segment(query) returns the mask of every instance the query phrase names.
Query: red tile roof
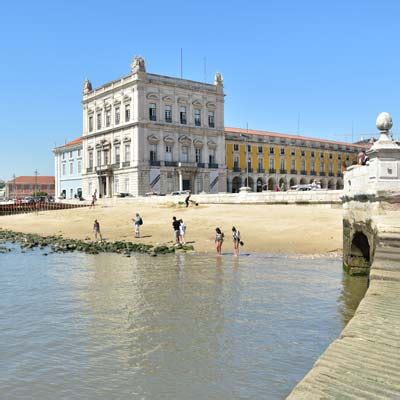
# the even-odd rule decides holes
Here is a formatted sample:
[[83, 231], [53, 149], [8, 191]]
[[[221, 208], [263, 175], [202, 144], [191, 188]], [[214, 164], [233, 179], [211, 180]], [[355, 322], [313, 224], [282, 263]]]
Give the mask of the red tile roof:
[[365, 145], [357, 144], [345, 142], [335, 141], [324, 139], [309, 137], [293, 135], [273, 132], [249, 129], [236, 128], [230, 127], [225, 127], [225, 133], [227, 134], [232, 133], [236, 134], [240, 134], [277, 137], [281, 138], [299, 140], [307, 141], [324, 143], [329, 144], [333, 144], [349, 146], [361, 148], [368, 148], [371, 144]]
[[[20, 176], [15, 178], [15, 184], [31, 184], [33, 185], [37, 183], [39, 185], [43, 185], [41, 184], [48, 185], [55, 184], [55, 177], [53, 176], [39, 176], [39, 174], [36, 178], [36, 176]], [[7, 182], [11, 184], [13, 184], [14, 183], [14, 179], [12, 179]]]
[[82, 143], [83, 139], [82, 137], [79, 137], [71, 141], [66, 143], [66, 144], [57, 147], [54, 149], [58, 149], [71, 146], [77, 145]]

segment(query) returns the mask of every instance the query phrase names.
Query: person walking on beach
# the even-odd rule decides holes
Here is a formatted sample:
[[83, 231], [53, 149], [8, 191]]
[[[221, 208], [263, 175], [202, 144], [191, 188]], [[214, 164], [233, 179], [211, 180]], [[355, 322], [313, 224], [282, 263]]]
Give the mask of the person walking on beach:
[[190, 190], [189, 193], [187, 197], [185, 199], [186, 208], [190, 207], [189, 206], [189, 203], [191, 195], [191, 194]]
[[136, 213], [136, 216], [134, 220], [133, 218], [135, 229], [135, 238], [140, 238], [140, 227], [143, 223], [143, 219], [142, 218], [139, 214], [140, 213]]
[[236, 229], [237, 228], [233, 226], [232, 229], [232, 234], [234, 249], [234, 256], [239, 256], [239, 247], [241, 243], [240, 231]]
[[173, 220], [172, 225], [173, 227], [176, 244], [179, 244], [180, 242], [180, 220], [177, 220], [175, 216], [173, 216]]
[[100, 237], [100, 241], [104, 240], [102, 238], [102, 236], [100, 230], [100, 225], [97, 219], [95, 219], [93, 227], [93, 230], [96, 242], [98, 240], [98, 236]]
[[179, 235], [180, 243], [182, 244], [186, 244], [185, 240], [186, 226], [186, 225], [182, 219], [180, 219], [179, 231]]
[[216, 229], [215, 243], [218, 256], [222, 254], [222, 246], [224, 238], [224, 234], [218, 226]]

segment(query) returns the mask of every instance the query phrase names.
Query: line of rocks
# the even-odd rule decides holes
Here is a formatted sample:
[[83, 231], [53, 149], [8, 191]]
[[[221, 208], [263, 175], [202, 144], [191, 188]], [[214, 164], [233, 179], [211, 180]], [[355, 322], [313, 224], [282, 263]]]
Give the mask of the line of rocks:
[[[4, 243], [7, 242], [20, 245], [22, 251], [38, 248], [43, 249], [50, 248], [52, 252], [61, 253], [79, 251], [89, 254], [110, 253], [117, 253], [122, 254], [128, 257], [133, 253], [143, 253], [152, 256], [156, 256], [160, 254], [168, 254], [178, 252], [185, 252], [194, 251], [193, 245], [176, 245], [170, 246], [163, 244], [155, 246], [141, 243], [137, 243], [126, 241], [102, 241], [94, 242], [89, 239], [83, 240], [63, 238], [61, 235], [49, 236], [41, 236], [41, 235], [3, 230], [0, 227], [0, 242]], [[0, 253], [5, 253], [11, 250], [5, 246], [0, 246]], [[49, 253], [42, 253], [46, 255]]]

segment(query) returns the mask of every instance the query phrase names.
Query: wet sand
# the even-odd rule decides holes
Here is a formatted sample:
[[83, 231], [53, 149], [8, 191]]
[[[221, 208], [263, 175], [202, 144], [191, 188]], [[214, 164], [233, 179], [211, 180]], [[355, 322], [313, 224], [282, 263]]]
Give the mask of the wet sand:
[[[99, 204], [94, 209], [82, 208], [54, 211], [0, 217], [0, 228], [27, 233], [34, 233], [46, 236], [60, 234], [67, 238], [74, 238], [78, 239], [93, 238], [92, 228], [94, 219], [98, 219], [104, 239], [138, 241], [148, 244], [172, 243], [173, 238], [172, 221], [173, 216], [184, 219], [187, 226], [186, 242], [192, 244], [198, 252], [214, 252], [214, 233], [217, 226], [226, 234], [222, 252], [232, 250], [231, 227], [235, 226], [240, 230], [244, 245], [241, 250], [245, 252], [315, 254], [325, 254], [331, 252], [340, 252], [342, 247], [342, 209], [324, 206], [280, 205], [213, 204], [185, 207], [181, 206], [146, 204], [125, 202]], [[138, 211], [143, 218], [142, 238], [135, 239], [132, 219]]]

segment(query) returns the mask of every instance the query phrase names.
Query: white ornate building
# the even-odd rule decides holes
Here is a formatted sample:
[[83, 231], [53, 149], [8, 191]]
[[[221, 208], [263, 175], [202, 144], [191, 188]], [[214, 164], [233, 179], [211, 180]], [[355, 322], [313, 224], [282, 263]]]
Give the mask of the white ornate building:
[[196, 193], [203, 192], [221, 192], [226, 191], [223, 78], [218, 72], [215, 76], [215, 83], [211, 84], [147, 73], [144, 58], [135, 56], [129, 75], [94, 89], [89, 81], [85, 81], [83, 99], [83, 149], [84, 155], [83, 184], [83, 194], [87, 199], [97, 189], [100, 196], [109, 197], [121, 193], [128, 193], [135, 196], [144, 194], [152, 191], [165, 193], [189, 189]]

